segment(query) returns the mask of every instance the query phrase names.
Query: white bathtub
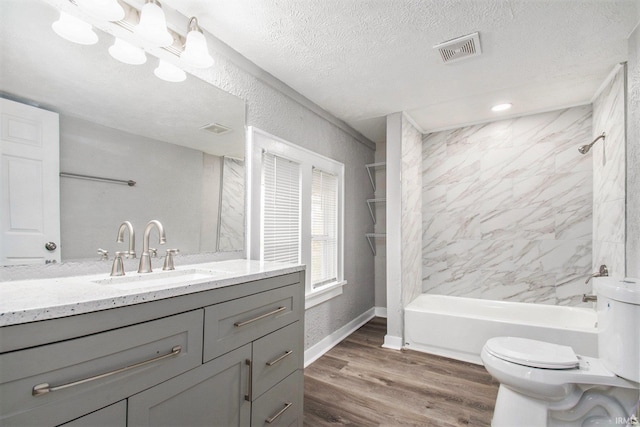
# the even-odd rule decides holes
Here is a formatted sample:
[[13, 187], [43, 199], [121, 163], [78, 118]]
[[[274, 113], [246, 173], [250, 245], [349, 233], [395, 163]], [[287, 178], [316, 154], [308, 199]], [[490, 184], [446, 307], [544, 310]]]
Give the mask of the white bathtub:
[[511, 336], [528, 338], [571, 346], [577, 354], [597, 357], [596, 311], [589, 308], [570, 307], [486, 300], [438, 295], [422, 294], [409, 304], [405, 309], [405, 342], [406, 348], [481, 364], [480, 353], [484, 344], [489, 338], [499, 336]]

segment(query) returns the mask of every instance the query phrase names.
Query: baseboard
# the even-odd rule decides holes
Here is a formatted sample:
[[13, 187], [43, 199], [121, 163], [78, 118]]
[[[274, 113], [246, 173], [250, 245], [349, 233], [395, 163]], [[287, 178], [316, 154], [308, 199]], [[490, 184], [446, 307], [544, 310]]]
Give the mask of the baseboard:
[[375, 316], [375, 309], [371, 308], [336, 331], [324, 338], [304, 352], [304, 366], [305, 368], [319, 358], [328, 351]]
[[402, 337], [388, 335], [387, 333], [384, 338], [384, 342], [382, 346], [384, 348], [392, 349], [397, 350], [401, 350], [402, 348]]
[[375, 307], [375, 315], [376, 317], [387, 318], [387, 308], [385, 307]]

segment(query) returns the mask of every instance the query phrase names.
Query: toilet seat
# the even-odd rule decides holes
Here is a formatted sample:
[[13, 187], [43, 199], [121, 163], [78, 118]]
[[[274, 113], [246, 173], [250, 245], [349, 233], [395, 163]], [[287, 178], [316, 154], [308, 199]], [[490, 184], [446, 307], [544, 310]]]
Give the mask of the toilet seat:
[[580, 362], [578, 358], [571, 347], [567, 346], [529, 339], [514, 337], [496, 337], [489, 339], [486, 343], [485, 348], [488, 353], [498, 358], [512, 363], [535, 368], [553, 369], [554, 370], [573, 369], [578, 367]]

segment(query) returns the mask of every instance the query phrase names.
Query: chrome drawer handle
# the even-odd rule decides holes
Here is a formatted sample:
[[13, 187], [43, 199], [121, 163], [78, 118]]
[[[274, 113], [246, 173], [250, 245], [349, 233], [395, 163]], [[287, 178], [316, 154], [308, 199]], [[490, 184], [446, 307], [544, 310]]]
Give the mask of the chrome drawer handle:
[[271, 417], [266, 419], [266, 423], [271, 424], [287, 410], [294, 404], [291, 402], [287, 402], [284, 407], [278, 413]]
[[267, 366], [272, 366], [276, 364], [285, 358], [293, 353], [292, 349], [288, 351], [286, 351], [283, 355], [272, 361], [266, 363]]
[[254, 322], [265, 318], [283, 311], [287, 308], [283, 306], [277, 309], [270, 312], [251, 319], [246, 321], [233, 323], [235, 327], [241, 327]]
[[178, 355], [183, 348], [179, 345], [173, 347], [170, 353], [150, 359], [131, 365], [91, 377], [69, 383], [51, 387], [50, 384], [46, 383], [39, 384], [33, 387], [32, 392], [33, 397], [75, 386], [114, 375], [134, 369], [162, 360]]

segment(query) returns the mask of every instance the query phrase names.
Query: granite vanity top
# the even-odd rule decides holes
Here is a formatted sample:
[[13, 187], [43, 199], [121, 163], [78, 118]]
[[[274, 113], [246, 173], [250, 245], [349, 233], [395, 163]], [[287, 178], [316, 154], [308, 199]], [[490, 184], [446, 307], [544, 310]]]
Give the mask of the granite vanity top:
[[111, 278], [108, 272], [104, 274], [45, 279], [13, 281], [0, 283], [0, 327], [68, 316], [130, 305], [193, 293], [305, 270], [305, 265], [287, 264], [240, 259], [182, 266], [170, 272], [159, 270], [149, 273], [127, 272], [125, 276]]

